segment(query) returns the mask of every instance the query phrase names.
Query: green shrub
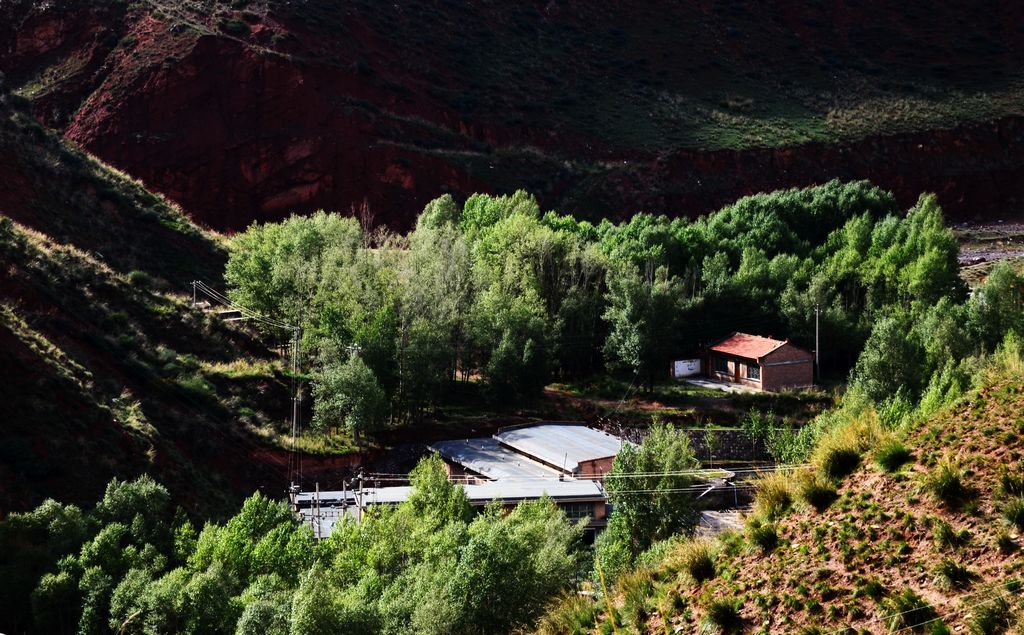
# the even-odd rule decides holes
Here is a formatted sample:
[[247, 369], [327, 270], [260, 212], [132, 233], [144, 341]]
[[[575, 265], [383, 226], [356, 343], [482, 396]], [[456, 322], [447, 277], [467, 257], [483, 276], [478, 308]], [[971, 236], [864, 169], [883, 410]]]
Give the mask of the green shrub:
[[821, 455], [820, 461], [820, 468], [822, 472], [827, 478], [838, 481], [844, 478], [856, 470], [860, 463], [861, 458], [860, 454], [855, 448], [843, 447], [835, 447], [826, 449]]
[[776, 472], [759, 477], [755, 483], [756, 491], [754, 505], [754, 514], [769, 520], [780, 517], [791, 508], [793, 501], [793, 484], [791, 476], [780, 472]]
[[1004, 518], [1017, 527], [1019, 531], [1024, 531], [1024, 496], [1018, 496], [1005, 503], [1002, 511]]
[[768, 553], [775, 549], [778, 545], [778, 537], [777, 530], [774, 524], [768, 523], [763, 523], [758, 519], [754, 517], [748, 525], [747, 531], [751, 543], [761, 549], [762, 552]]
[[825, 434], [820, 440], [810, 460], [819, 470], [822, 475], [831, 480], [838, 481], [852, 473], [860, 464], [862, 455], [874, 447], [887, 436], [875, 411], [871, 407], [857, 412], [847, 412], [837, 427]]
[[151, 288], [153, 284], [153, 278], [147, 272], [139, 270], [133, 270], [127, 276], [129, 283], [136, 287], [146, 289]]
[[880, 445], [875, 451], [874, 456], [876, 463], [885, 471], [891, 473], [896, 472], [901, 467], [912, 459], [910, 451], [900, 442], [896, 440], [890, 440]]
[[536, 629], [537, 635], [584, 635], [592, 632], [598, 611], [598, 606], [591, 598], [575, 593], [568, 593], [549, 604], [548, 608], [542, 615]]
[[999, 474], [998, 491], [1001, 496], [1008, 497], [1019, 497], [1024, 496], [1024, 468], [1018, 465], [1012, 470], [1008, 469], [1005, 465], [1000, 467]]
[[941, 620], [931, 622], [928, 626], [928, 635], [952, 635], [952, 631], [945, 622]]
[[831, 484], [817, 475], [811, 475], [800, 480], [798, 488], [799, 497], [807, 504], [814, 508], [817, 512], [822, 512], [832, 504], [838, 496], [837, 491]]
[[866, 596], [878, 602], [887, 592], [883, 584], [876, 578], [872, 578], [863, 582], [857, 589], [856, 594]]
[[238, 19], [232, 18], [230, 19], [222, 19], [219, 23], [220, 29], [226, 33], [238, 36], [248, 35], [250, 32], [250, 28], [247, 23]]
[[1001, 554], [1006, 555], [1012, 554], [1017, 549], [1017, 545], [1013, 539], [1007, 531], [1004, 529], [999, 531], [996, 537], [996, 545]]
[[645, 569], [641, 569], [636, 571], [626, 572], [619, 579], [617, 586], [623, 598], [622, 615], [628, 623], [639, 626], [646, 620], [648, 613], [647, 601], [651, 594], [654, 584], [651, 572]]
[[976, 576], [965, 567], [948, 558], [943, 558], [935, 568], [936, 582], [938, 587], [946, 590], [953, 589], [963, 588], [969, 585]]
[[958, 508], [972, 496], [972, 491], [964, 482], [964, 476], [961, 468], [953, 460], [943, 460], [932, 469], [925, 478], [924, 487], [936, 500], [951, 508]]
[[679, 546], [670, 556], [670, 561], [673, 567], [685, 573], [697, 584], [715, 577], [716, 571], [712, 549], [709, 543], [704, 540], [691, 540]]
[[1011, 626], [1013, 621], [1012, 608], [1004, 597], [998, 596], [992, 599], [984, 600], [973, 608], [973, 617], [969, 625], [969, 630], [972, 635], [997, 635], [1003, 633]]
[[966, 529], [956, 530], [948, 523], [940, 518], [935, 521], [933, 532], [933, 540], [937, 550], [942, 551], [947, 549], [963, 547], [970, 541], [970, 532]]
[[712, 599], [706, 606], [705, 622], [713, 628], [717, 628], [723, 633], [739, 632], [742, 622], [740, 612], [742, 604], [739, 598], [724, 598], [722, 599]]
[[921, 625], [932, 620], [937, 616], [933, 607], [917, 593], [910, 589], [906, 589], [900, 593], [885, 600], [883, 607], [886, 615], [885, 620], [888, 627], [891, 631], [908, 630], [921, 631]]

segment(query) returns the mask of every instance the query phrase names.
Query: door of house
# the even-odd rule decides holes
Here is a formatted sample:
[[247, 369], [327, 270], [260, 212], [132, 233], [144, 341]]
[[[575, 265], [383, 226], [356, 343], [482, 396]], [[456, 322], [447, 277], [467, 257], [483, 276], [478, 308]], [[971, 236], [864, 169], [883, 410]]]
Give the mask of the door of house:
[[734, 364], [734, 383], [740, 383], [740, 373], [741, 363], [737, 361]]

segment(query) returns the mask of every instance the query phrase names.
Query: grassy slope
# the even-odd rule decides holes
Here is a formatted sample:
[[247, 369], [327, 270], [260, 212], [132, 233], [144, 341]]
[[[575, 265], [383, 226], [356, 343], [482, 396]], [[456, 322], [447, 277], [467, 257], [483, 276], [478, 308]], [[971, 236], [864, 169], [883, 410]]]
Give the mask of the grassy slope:
[[[6, 181], [0, 188], [0, 311], [0, 419], [4, 427], [0, 442], [0, 513], [35, 505], [46, 495], [72, 501], [95, 500], [109, 478], [149, 472], [167, 484], [188, 508], [209, 512], [261, 486], [283, 488], [284, 476], [271, 437], [286, 417], [288, 390], [277, 366], [258, 343], [188, 306], [188, 281], [195, 278], [217, 281], [226, 255], [217, 238], [200, 231], [161, 198], [66, 145], [0, 97], [0, 162]], [[266, 457], [266, 464], [251, 462], [254, 453]]]
[[[966, 626], [980, 605], [1004, 594], [1012, 604], [1021, 592], [1007, 593], [1003, 583], [1024, 578], [1020, 533], [1001, 518], [1002, 499], [996, 493], [1000, 469], [1005, 467], [1019, 476], [1024, 470], [1024, 385], [1018, 378], [995, 381], [949, 410], [934, 417], [906, 439], [913, 461], [892, 475], [873, 464], [863, 466], [846, 479], [835, 502], [821, 514], [809, 508], [797, 510], [776, 523], [780, 545], [767, 555], [739, 535], [725, 538], [716, 558], [717, 577], [698, 586], [671, 564], [670, 556], [653, 573], [653, 584], [644, 590], [645, 575], [631, 579], [630, 587], [643, 589], [628, 602], [645, 605], [650, 615], [638, 626], [649, 632], [697, 632], [713, 599], [738, 598], [742, 604], [743, 632], [796, 633], [809, 626], [828, 632], [888, 632], [886, 598], [872, 599], [864, 592], [867, 580], [878, 580], [887, 598], [910, 588], [925, 598], [952, 629]], [[950, 457], [963, 467], [966, 483], [976, 494], [960, 509], [949, 509], [923, 490], [923, 482], [937, 463]], [[944, 557], [966, 566], [975, 577], [962, 589], [943, 588], [936, 575], [936, 566]], [[963, 547], [939, 546], [934, 536], [941, 520], [957, 531], [967, 530], [969, 538]], [[1014, 553], [1006, 553], [997, 547], [997, 536], [1004, 531], [1015, 541]]]

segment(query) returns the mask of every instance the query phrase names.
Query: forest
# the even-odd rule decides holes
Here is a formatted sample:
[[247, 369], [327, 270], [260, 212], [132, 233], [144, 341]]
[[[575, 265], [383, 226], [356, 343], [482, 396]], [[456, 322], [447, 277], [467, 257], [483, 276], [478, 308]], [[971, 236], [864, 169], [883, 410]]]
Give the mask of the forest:
[[[444, 401], [457, 379], [477, 379], [494, 402], [533, 399], [550, 380], [620, 373], [649, 388], [668, 373], [669, 360], [690, 354], [735, 330], [787, 338], [812, 349], [816, 305], [821, 308], [822, 366], [827, 376], [842, 379], [854, 364], [877, 322], [932, 330], [949, 320], [977, 332], [990, 324], [975, 306], [970, 319], [956, 319], [948, 313], [965, 302], [966, 288], [958, 276], [956, 242], [934, 197], [925, 195], [904, 215], [891, 195], [868, 183], [832, 181], [822, 186], [755, 195], [694, 221], [641, 214], [619, 225], [606, 220], [596, 225], [554, 212], [542, 213], [535, 199], [523, 190], [508, 196], [473, 195], [460, 207], [448, 194], [429, 203], [408, 235], [364, 230], [356, 219], [323, 212], [278, 223], [254, 225], [232, 240], [226, 274], [230, 297], [242, 306], [303, 329], [304, 362], [313, 372], [314, 425], [321, 429], [344, 428], [357, 438], [382, 427], [417, 423]], [[919, 393], [940, 364], [941, 350], [923, 360], [907, 360], [898, 377], [870, 388], [875, 398], [904, 386]], [[859, 372], [867, 383], [875, 380], [868, 360]], [[983, 341], [990, 349], [997, 342], [989, 335]]]
[[[888, 194], [866, 183], [829, 183], [819, 187], [751, 196], [695, 222], [640, 214], [628, 222], [591, 224], [541, 209], [529, 194], [469, 197], [461, 209], [449, 195], [430, 202], [408, 236], [364, 231], [357, 220], [326, 212], [253, 227], [231, 240], [226, 276], [232, 300], [275, 319], [301, 325], [318, 429], [343, 428], [358, 438], [387, 426], [416, 425], [448, 399], [455, 381], [478, 382], [493, 400], [533, 399], [550, 379], [624, 372], [649, 385], [667, 371], [667, 361], [734, 329], [784, 335], [804, 344], [812, 337], [815, 304], [828, 337], [827, 373], [849, 379], [840, 404], [797, 431], [750, 425], [751, 434], [778, 435], [779, 460], [797, 462], [813, 458], [870, 410], [887, 430], [899, 429], [960, 398], [991, 354], [1024, 329], [1024, 281], [1010, 267], [995, 267], [985, 284], [969, 295], [957, 272], [957, 244], [932, 195], [902, 214]], [[582, 525], [571, 524], [550, 501], [522, 504], [506, 515], [497, 504], [475, 516], [459, 486], [449, 483], [437, 456], [425, 458], [411, 475], [416, 494], [396, 509], [379, 508], [361, 522], [343, 523], [322, 543], [292, 517], [286, 505], [255, 493], [232, 519], [217, 523], [188, 517], [153, 480], [114, 481], [92, 510], [51, 501], [0, 523], [0, 609], [11, 631], [105, 633], [455, 633], [506, 632], [533, 624], [551, 599], [585, 581], [599, 591], [638, 564], [653, 561], [694, 527], [689, 499], [671, 494], [689, 481], [673, 474], [699, 465], [684, 435], [656, 422], [644, 443], [619, 454], [607, 485], [616, 513], [592, 550], [581, 543]], [[614, 478], [640, 476], [632, 487]]]

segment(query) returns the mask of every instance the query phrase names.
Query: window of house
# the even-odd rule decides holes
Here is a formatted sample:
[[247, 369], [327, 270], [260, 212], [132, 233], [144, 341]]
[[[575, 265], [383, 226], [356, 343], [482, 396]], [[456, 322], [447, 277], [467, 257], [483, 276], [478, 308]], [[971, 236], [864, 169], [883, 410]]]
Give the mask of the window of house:
[[565, 514], [568, 520], [575, 522], [588, 517], [593, 517], [594, 513], [594, 503], [564, 503], [559, 506]]
[[748, 364], [747, 367], [746, 375], [748, 379], [756, 380], [760, 380], [760, 367], [757, 365]]
[[729, 370], [728, 365], [728, 360], [723, 357], [717, 357], [717, 355], [714, 359], [714, 368], [716, 372], [728, 374]]

